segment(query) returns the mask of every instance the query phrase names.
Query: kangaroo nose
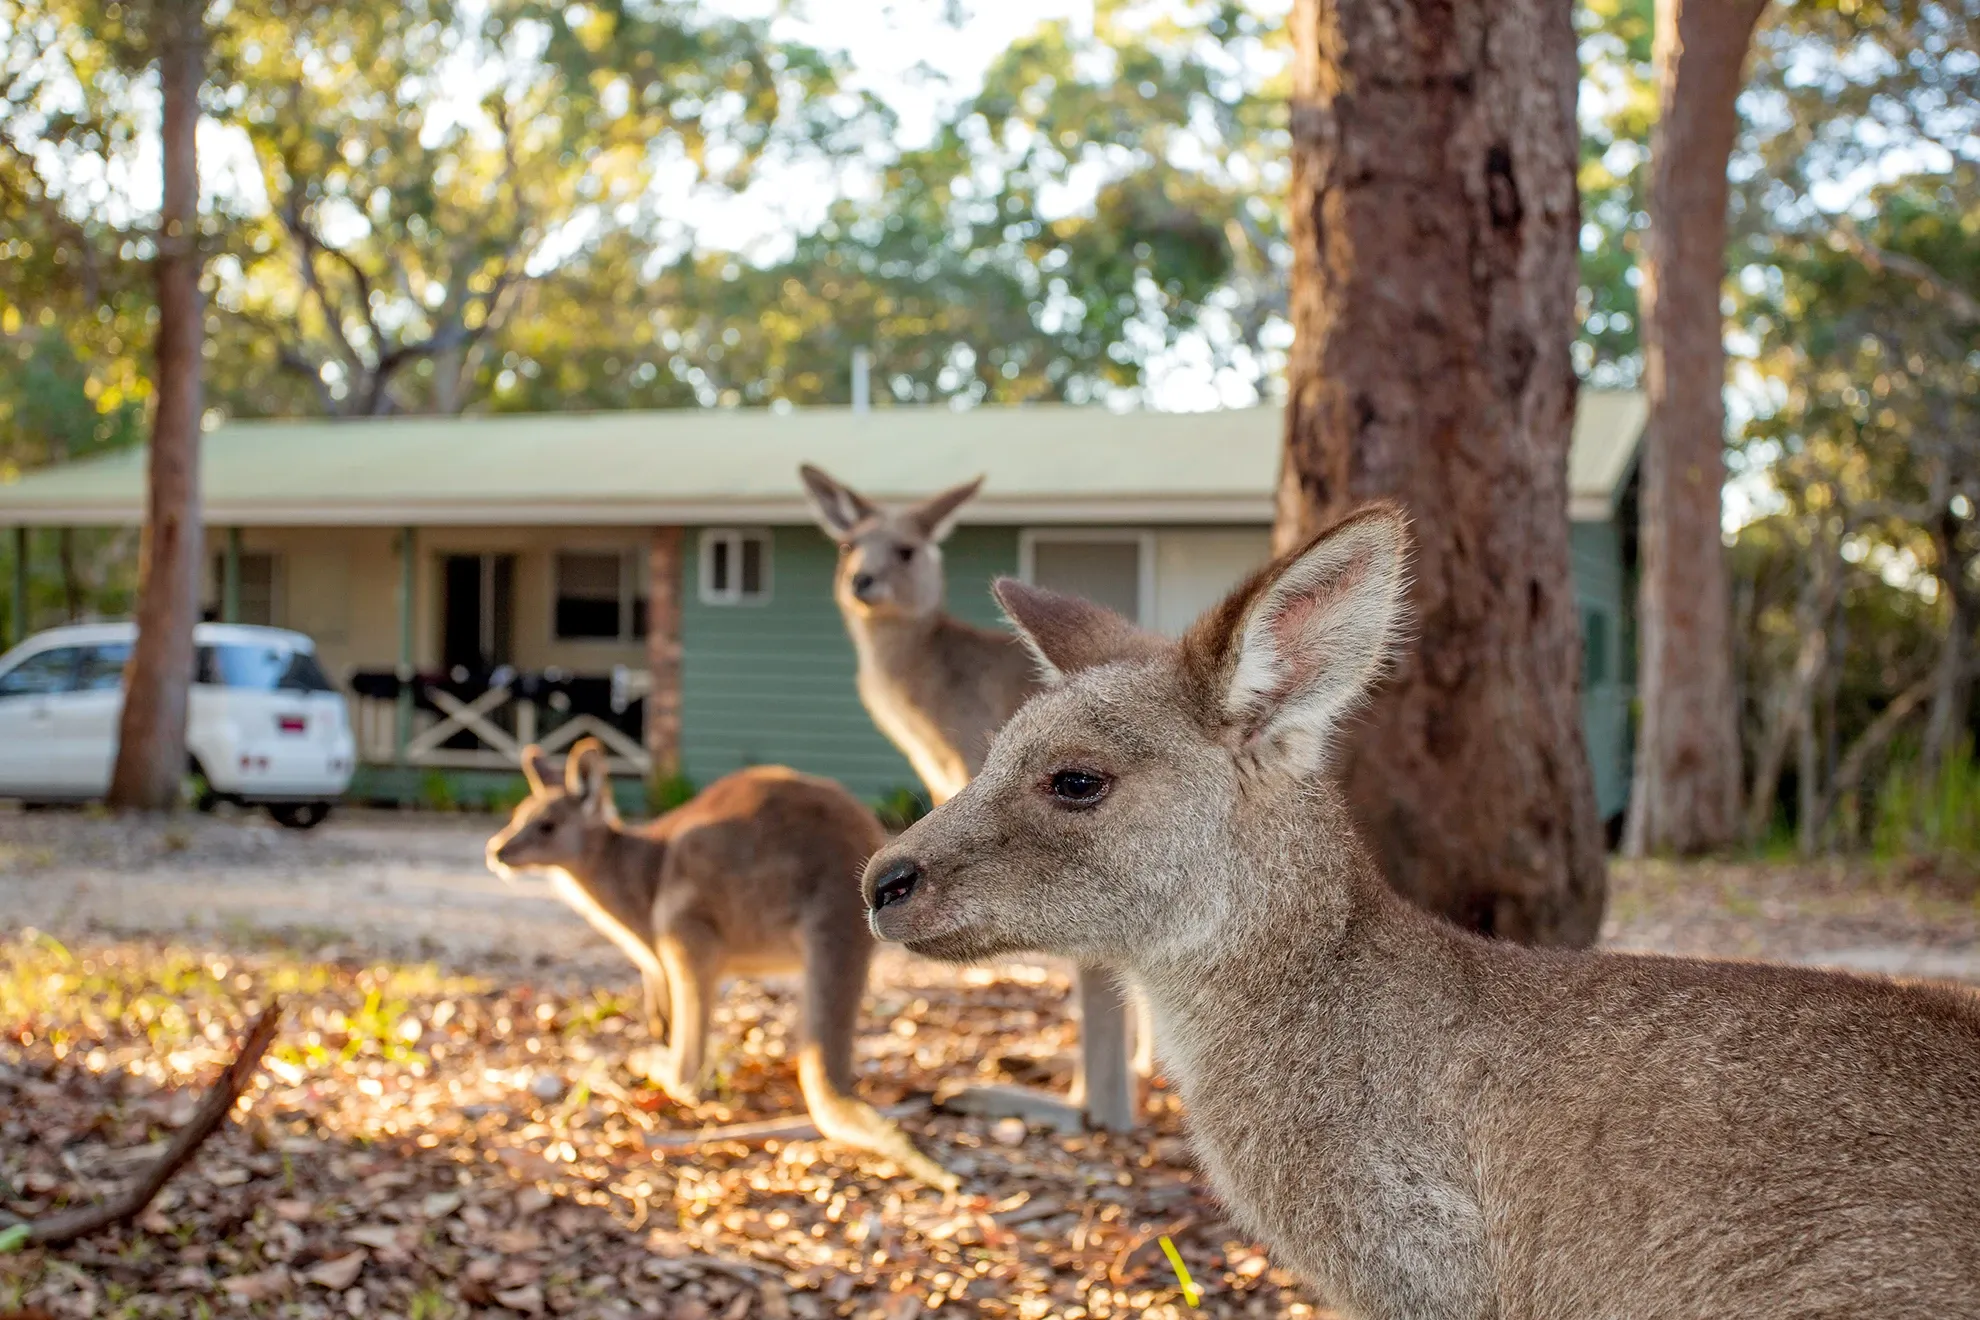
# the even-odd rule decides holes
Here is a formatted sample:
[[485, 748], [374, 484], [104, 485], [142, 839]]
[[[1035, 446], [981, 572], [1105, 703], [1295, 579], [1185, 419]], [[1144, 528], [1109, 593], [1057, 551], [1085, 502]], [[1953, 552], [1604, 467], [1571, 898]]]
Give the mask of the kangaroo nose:
[[852, 580], [852, 588], [856, 596], [864, 598], [875, 584], [875, 578], [869, 573], [857, 573]]
[[887, 866], [875, 879], [871, 901], [872, 910], [876, 911], [911, 897], [921, 878], [921, 870], [913, 859], [901, 859]]

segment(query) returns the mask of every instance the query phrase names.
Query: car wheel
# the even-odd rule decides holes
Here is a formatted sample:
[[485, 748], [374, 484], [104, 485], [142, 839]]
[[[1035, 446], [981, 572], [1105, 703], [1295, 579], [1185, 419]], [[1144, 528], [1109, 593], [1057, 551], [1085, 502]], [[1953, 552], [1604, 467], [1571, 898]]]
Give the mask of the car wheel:
[[300, 830], [312, 829], [323, 822], [330, 813], [330, 803], [290, 803], [270, 804], [267, 809], [271, 817], [280, 825], [286, 828]]

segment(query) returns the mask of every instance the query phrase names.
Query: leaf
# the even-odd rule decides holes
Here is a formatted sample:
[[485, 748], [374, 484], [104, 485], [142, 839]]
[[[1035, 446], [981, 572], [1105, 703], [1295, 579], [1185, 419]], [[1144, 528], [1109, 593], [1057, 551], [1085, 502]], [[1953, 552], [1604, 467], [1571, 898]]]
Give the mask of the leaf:
[[1194, 1282], [1180, 1253], [1169, 1235], [1164, 1233], [1159, 1239], [1161, 1249], [1170, 1262], [1187, 1304], [1192, 1307], [1199, 1305], [1202, 1293]]
[[263, 1301], [286, 1295], [292, 1286], [291, 1276], [283, 1266], [273, 1266], [258, 1272], [234, 1277], [222, 1281], [221, 1288], [237, 1300], [247, 1302]]
[[16, 1224], [0, 1230], [0, 1254], [12, 1253], [19, 1250], [28, 1243], [30, 1235], [30, 1226], [26, 1224]]
[[352, 1287], [370, 1256], [362, 1247], [343, 1255], [323, 1261], [305, 1271], [302, 1276], [304, 1280], [329, 1290], [340, 1292]]

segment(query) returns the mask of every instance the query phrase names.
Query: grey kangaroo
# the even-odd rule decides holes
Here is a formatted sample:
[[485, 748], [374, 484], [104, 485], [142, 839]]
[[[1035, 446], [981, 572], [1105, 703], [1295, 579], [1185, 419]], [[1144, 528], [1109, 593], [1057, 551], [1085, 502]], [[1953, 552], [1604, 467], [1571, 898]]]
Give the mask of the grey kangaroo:
[[1004, 581], [997, 594], [1056, 682], [1013, 717], [972, 784], [873, 857], [864, 879], [877, 933], [927, 955], [964, 960], [1031, 950], [1126, 964], [1143, 982], [1165, 1027], [1159, 1038], [1207, 1175], [1239, 1217], [1343, 1315], [1378, 1320], [1980, 1317], [1980, 1001], [1967, 993], [1777, 966], [1523, 948], [1476, 938], [1409, 906], [1378, 875], [1326, 770], [1343, 722], [1397, 651], [1404, 621], [1406, 522], [1393, 507], [1373, 506], [1263, 570], [1172, 644], [1086, 603]]
[[637, 829], [623, 828], [612, 804], [604, 748], [589, 737], [574, 745], [560, 784], [539, 748], [526, 748], [521, 762], [532, 792], [487, 846], [488, 863], [499, 875], [526, 869], [547, 872], [559, 895], [628, 955], [643, 974], [648, 1028], [668, 1041], [655, 1080], [683, 1104], [697, 1099], [714, 996], [724, 974], [802, 971], [804, 1024], [797, 1073], [813, 1121], [826, 1138], [883, 1155], [923, 1182], [952, 1191], [958, 1180], [919, 1151], [893, 1123], [853, 1094], [853, 1042], [873, 948], [857, 887], [859, 868], [886, 837], [871, 812], [836, 784], [778, 767], [754, 767], [719, 779], [686, 804]]
[[[842, 547], [833, 591], [857, 655], [857, 691], [878, 728], [903, 752], [938, 805], [957, 794], [982, 765], [998, 728], [1041, 686], [1036, 667], [1023, 643], [1008, 630], [979, 628], [946, 612], [941, 544], [953, 530], [959, 510], [980, 489], [981, 477], [901, 510], [886, 510], [812, 465], [799, 470], [821, 527]], [[1081, 1052], [1068, 1105], [1103, 1128], [1124, 1129], [1134, 1126], [1134, 1097], [1128, 1050], [1128, 1010], [1112, 973], [1080, 969]], [[1033, 1113], [1048, 1106], [1020, 1104], [1016, 1109]]]

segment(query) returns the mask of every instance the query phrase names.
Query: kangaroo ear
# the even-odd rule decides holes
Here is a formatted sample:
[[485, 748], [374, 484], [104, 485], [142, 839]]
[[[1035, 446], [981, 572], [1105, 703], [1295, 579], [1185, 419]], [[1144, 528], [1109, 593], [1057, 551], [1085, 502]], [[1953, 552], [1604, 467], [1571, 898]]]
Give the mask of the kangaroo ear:
[[565, 776], [567, 793], [580, 800], [586, 812], [615, 822], [617, 817], [610, 786], [610, 775], [607, 753], [601, 741], [595, 737], [586, 737], [574, 744], [567, 760]]
[[938, 543], [946, 539], [954, 529], [959, 509], [977, 494], [986, 477], [981, 476], [933, 496], [906, 510], [904, 516], [921, 531], [929, 541]]
[[833, 539], [843, 538], [851, 529], [880, 512], [877, 507], [815, 466], [800, 465], [799, 472], [818, 521]]
[[547, 785], [556, 782], [548, 755], [537, 745], [532, 743], [521, 750], [520, 767], [533, 796], [545, 796]]
[[1146, 633], [1113, 611], [1092, 602], [1007, 578], [998, 578], [992, 589], [1003, 611], [1033, 655], [1046, 679], [1054, 682], [1088, 668], [1115, 661], [1153, 655], [1167, 643]]
[[1305, 777], [1323, 770], [1334, 732], [1347, 712], [1366, 695], [1391, 660], [1406, 625], [1408, 528], [1401, 510], [1384, 502], [1360, 509], [1301, 548], [1262, 569], [1192, 628], [1183, 643], [1184, 662], [1211, 721], [1230, 732], [1246, 751]]

